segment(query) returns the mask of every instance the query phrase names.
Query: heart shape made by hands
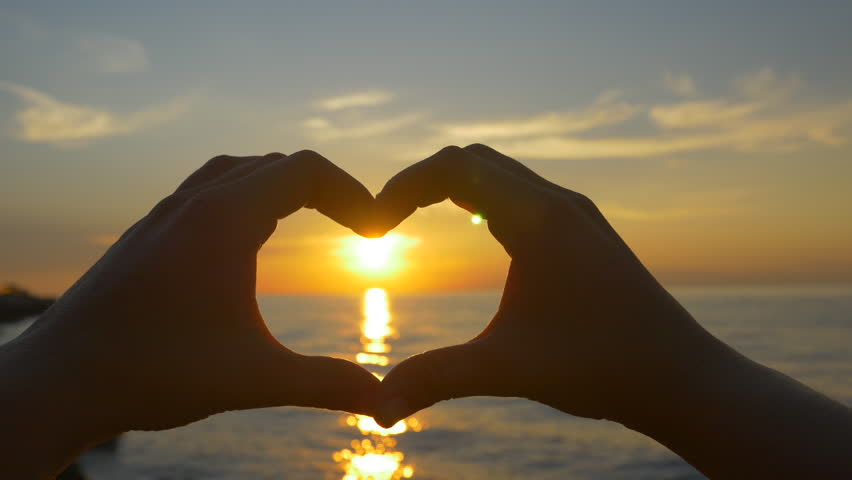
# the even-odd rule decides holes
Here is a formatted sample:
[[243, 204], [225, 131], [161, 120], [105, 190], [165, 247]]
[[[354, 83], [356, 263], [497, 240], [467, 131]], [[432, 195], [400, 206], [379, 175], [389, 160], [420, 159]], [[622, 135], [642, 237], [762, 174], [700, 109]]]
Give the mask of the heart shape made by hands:
[[[482, 144], [463, 148], [449, 147], [395, 175], [375, 198], [360, 182], [319, 154], [309, 151], [253, 157], [217, 157], [205, 164], [133, 227], [40, 320], [32, 335], [47, 335], [48, 350], [65, 351], [56, 357], [74, 359], [80, 372], [108, 357], [104, 378], [111, 378], [108, 398], [124, 412], [114, 431], [170, 428], [226, 410], [288, 405], [317, 407], [372, 415], [383, 427], [441, 400], [474, 395], [515, 396], [536, 400], [576, 415], [618, 419], [623, 399], [642, 394], [659, 380], [658, 370], [682, 357], [678, 349], [694, 348], [675, 339], [695, 337], [688, 324], [670, 312], [683, 310], [645, 269], [588, 198], [547, 181], [518, 162]], [[488, 326], [472, 341], [425, 352], [398, 363], [381, 382], [361, 366], [341, 359], [297, 354], [275, 340], [265, 325], [256, 300], [257, 252], [276, 229], [279, 220], [306, 206], [367, 237], [382, 236], [418, 209], [447, 199], [487, 219], [489, 230], [512, 258], [501, 304]], [[95, 392], [106, 384], [100, 377], [86, 383]]]
[[526, 397], [572, 414], [595, 418], [621, 418], [625, 409], [622, 399], [644, 394], [660, 379], [659, 370], [684, 355], [690, 344], [671, 340], [690, 336], [697, 324], [682, 321], [682, 315], [667, 315], [684, 310], [655, 280], [587, 197], [549, 182], [520, 163], [484, 145], [475, 144], [464, 148], [449, 147], [395, 175], [376, 197], [375, 214], [379, 233], [390, 230], [419, 208], [449, 199], [459, 206], [488, 220], [489, 230], [512, 258], [500, 306], [487, 327], [475, 338], [463, 344], [441, 348], [410, 357], [394, 367], [382, 380], [376, 404], [375, 419], [385, 427], [441, 400], [478, 395]]

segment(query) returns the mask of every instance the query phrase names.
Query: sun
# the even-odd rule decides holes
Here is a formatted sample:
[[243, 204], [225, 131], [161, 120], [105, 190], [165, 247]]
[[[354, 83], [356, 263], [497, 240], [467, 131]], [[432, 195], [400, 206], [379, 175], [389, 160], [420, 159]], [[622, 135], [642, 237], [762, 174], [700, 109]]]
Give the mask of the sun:
[[387, 267], [394, 252], [394, 247], [397, 242], [395, 237], [388, 235], [380, 238], [364, 238], [360, 239], [356, 247], [356, 252], [358, 260], [364, 270], [379, 270]]
[[399, 233], [391, 233], [379, 238], [365, 238], [357, 236], [350, 236], [342, 239], [342, 247], [337, 251], [343, 258], [347, 268], [357, 273], [365, 275], [388, 275], [398, 272], [404, 266], [403, 255], [406, 250], [416, 244], [417, 240]]

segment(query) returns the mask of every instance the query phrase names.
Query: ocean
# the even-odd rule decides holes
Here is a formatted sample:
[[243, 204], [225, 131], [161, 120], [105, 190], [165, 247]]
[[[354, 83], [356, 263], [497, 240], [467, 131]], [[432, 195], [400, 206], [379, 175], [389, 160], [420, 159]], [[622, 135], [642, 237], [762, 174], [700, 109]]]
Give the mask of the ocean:
[[[678, 457], [649, 438], [614, 423], [574, 418], [533, 401], [479, 397], [443, 402], [386, 431], [377, 428], [370, 420], [343, 413], [299, 408], [275, 408], [222, 414], [182, 428], [159, 432], [131, 432], [123, 436], [114, 450], [92, 451], [79, 461], [86, 475], [93, 480], [288, 479], [385, 480], [405, 478], [485, 480], [516, 479], [699, 479], [704, 477]], [[285, 344], [301, 353], [334, 355], [363, 363], [369, 370], [382, 374], [408, 355], [472, 338], [488, 321], [498, 305], [499, 293], [432, 295], [396, 295], [390, 290], [372, 289], [359, 296], [263, 296], [258, 300], [271, 331]], [[777, 369], [847, 404], [852, 406], [852, 288], [736, 288], [700, 289], [675, 289], [673, 293], [707, 329], [755, 360]], [[0, 343], [22, 331], [28, 322], [0, 326]]]

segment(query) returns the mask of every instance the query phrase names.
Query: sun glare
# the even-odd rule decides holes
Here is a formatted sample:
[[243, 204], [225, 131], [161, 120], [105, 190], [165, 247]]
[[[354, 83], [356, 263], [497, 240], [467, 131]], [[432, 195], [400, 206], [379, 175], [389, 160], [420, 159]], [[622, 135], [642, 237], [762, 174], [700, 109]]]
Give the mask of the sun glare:
[[406, 250], [417, 243], [417, 240], [399, 233], [391, 233], [379, 238], [364, 238], [357, 236], [344, 237], [342, 248], [338, 251], [345, 259], [347, 268], [357, 273], [368, 275], [386, 275], [395, 273], [403, 267], [403, 255]]
[[[418, 432], [426, 427], [413, 416], [399, 421], [389, 428], [382, 428], [372, 417], [355, 414], [346, 416], [344, 421], [347, 426], [357, 428], [362, 435], [372, 437], [351, 441], [351, 448], [341, 450], [334, 453], [333, 457], [344, 472], [342, 480], [400, 480], [414, 477], [414, 466], [401, 464], [405, 455], [396, 449], [396, 440], [392, 437], [409, 432]], [[394, 336], [394, 330], [391, 326], [392, 316], [387, 291], [382, 288], [369, 288], [363, 295], [363, 322], [361, 326], [361, 342], [365, 351], [356, 354], [356, 361], [363, 365], [389, 366], [389, 357], [380, 353], [389, 353], [392, 349], [387, 339]], [[379, 379], [383, 379], [380, 374], [372, 372]]]

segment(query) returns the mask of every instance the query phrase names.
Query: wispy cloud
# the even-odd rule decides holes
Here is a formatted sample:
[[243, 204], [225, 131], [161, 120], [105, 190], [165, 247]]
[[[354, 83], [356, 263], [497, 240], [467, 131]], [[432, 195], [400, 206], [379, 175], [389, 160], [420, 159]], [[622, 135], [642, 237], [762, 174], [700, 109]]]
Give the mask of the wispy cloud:
[[654, 135], [631, 137], [578, 138], [550, 136], [495, 143], [494, 147], [508, 154], [524, 158], [549, 159], [638, 158], [723, 148], [744, 151], [778, 152], [796, 150], [805, 142], [831, 146], [844, 144], [847, 140], [838, 130], [852, 123], [852, 100], [838, 105], [773, 117], [749, 119], [731, 123], [724, 128], [687, 134], [671, 135]]
[[682, 102], [655, 106], [649, 110], [649, 116], [659, 127], [670, 128], [722, 127], [728, 125], [736, 125], [736, 121], [746, 118], [762, 110], [781, 104], [792, 96], [800, 86], [799, 77], [793, 74], [781, 79], [772, 69], [763, 68], [736, 79], [734, 83], [741, 97], [737, 99], [722, 99]]
[[370, 90], [366, 91], [356, 92], [344, 95], [331, 97], [319, 100], [315, 104], [317, 108], [328, 111], [335, 111], [357, 107], [372, 107], [386, 104], [393, 100], [395, 96], [392, 92], [381, 90]]
[[742, 76], [736, 79], [735, 84], [739, 91], [746, 96], [763, 102], [772, 101], [780, 101], [790, 97], [800, 88], [802, 82], [797, 73], [791, 73], [783, 77], [779, 76], [774, 70], [768, 67], [764, 67], [760, 69]]
[[687, 218], [714, 216], [726, 216], [734, 212], [730, 209], [721, 207], [715, 208], [682, 208], [646, 209], [627, 207], [613, 204], [600, 206], [600, 210], [604, 213], [607, 218], [616, 220], [639, 221], [643, 222], [656, 221], [666, 221]]
[[348, 139], [359, 139], [386, 135], [417, 123], [425, 116], [421, 113], [409, 113], [377, 120], [357, 121], [355, 125], [338, 125], [323, 117], [315, 117], [305, 120], [302, 125], [308, 135], [316, 140], [325, 141]]
[[[647, 110], [649, 121], [659, 130], [644, 135], [612, 137], [603, 136], [585, 137], [582, 129], [557, 128], [558, 121], [545, 122], [546, 116], [536, 118], [535, 122], [514, 125], [518, 130], [515, 135], [494, 136], [493, 146], [509, 154], [525, 158], [546, 159], [570, 159], [651, 157], [714, 149], [779, 153], [796, 150], [809, 143], [830, 146], [842, 145], [846, 142], [847, 129], [852, 125], [852, 98], [829, 105], [807, 105], [790, 101], [801, 87], [801, 81], [796, 74], [781, 76], [771, 69], [764, 68], [734, 80], [736, 95], [708, 100], [695, 100], [651, 106]], [[629, 114], [620, 115], [610, 113], [596, 118], [605, 118], [601, 126], [619, 123], [618, 118], [627, 119]], [[594, 119], [597, 105], [585, 112], [585, 119]], [[628, 105], [620, 112], [625, 113], [636, 110]], [[595, 122], [589, 121], [590, 128], [596, 128]]]
[[527, 137], [582, 132], [609, 125], [622, 123], [635, 114], [639, 108], [633, 105], [617, 102], [622, 93], [616, 91], [602, 93], [592, 106], [577, 111], [553, 112], [528, 117], [495, 121], [441, 124], [436, 127], [440, 135], [451, 142], [480, 141], [497, 138]]
[[105, 73], [130, 73], [144, 71], [148, 68], [149, 62], [147, 54], [142, 44], [138, 41], [115, 35], [89, 34], [80, 36], [75, 41], [75, 45], [84, 57], [91, 59], [98, 71]]
[[12, 135], [19, 140], [35, 143], [45, 143], [61, 146], [77, 146], [86, 141], [104, 137], [130, 134], [174, 119], [187, 111], [194, 96], [179, 98], [164, 104], [128, 114], [115, 113], [105, 109], [89, 106], [62, 102], [44, 93], [32, 88], [7, 82], [0, 82], [0, 90], [15, 94], [26, 106], [15, 114], [16, 128]]
[[722, 139], [701, 136], [664, 138], [648, 137], [613, 137], [592, 139], [549, 136], [494, 144], [495, 148], [510, 155], [525, 158], [554, 160], [561, 159], [627, 158], [632, 157], [647, 157], [709, 148], [720, 143]]
[[35, 53], [43, 63], [62, 59], [56, 66], [60, 68], [67, 68], [71, 65], [89, 72], [110, 74], [139, 72], [147, 70], [149, 66], [148, 55], [142, 43], [136, 40], [119, 35], [90, 31], [82, 31], [45, 24], [26, 14], [8, 11], [0, 7], [0, 30], [7, 34], [6, 38], [14, 45], [25, 45], [29, 49], [36, 52], [50, 52], [49, 57]]
[[714, 217], [727, 217], [745, 214], [754, 210], [756, 205], [754, 187], [746, 188], [729, 188], [716, 190], [683, 192], [677, 196], [676, 206], [627, 206], [617, 203], [603, 203], [599, 207], [606, 217], [615, 220], [649, 222]]
[[667, 71], [664, 75], [664, 82], [667, 88], [674, 93], [681, 96], [689, 97], [697, 95], [698, 89], [694, 80], [687, 74], [675, 74]]
[[657, 125], [667, 128], [690, 128], [719, 125], [743, 118], [757, 111], [762, 106], [755, 103], [736, 103], [732, 104], [723, 100], [715, 100], [711, 101], [697, 101], [655, 106], [649, 110], [649, 116]]

